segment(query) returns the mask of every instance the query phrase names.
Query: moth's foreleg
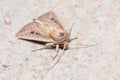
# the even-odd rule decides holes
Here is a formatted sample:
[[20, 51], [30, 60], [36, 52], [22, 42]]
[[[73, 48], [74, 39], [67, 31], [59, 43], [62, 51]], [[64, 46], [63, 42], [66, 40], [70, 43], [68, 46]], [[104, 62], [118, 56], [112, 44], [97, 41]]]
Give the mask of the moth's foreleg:
[[59, 45], [56, 45], [56, 52], [57, 52], [55, 56], [54, 55], [53, 60], [58, 56], [59, 50]]
[[44, 49], [52, 48], [50, 47], [54, 45], [54, 43], [48, 43], [43, 47], [38, 49], [32, 50], [32, 52]]
[[56, 65], [64, 54], [65, 46], [64, 44], [63, 50], [61, 54], [58, 58], [56, 62], [47, 70], [49, 70], [55, 67]]
[[79, 39], [76, 37], [72, 38], [68, 41], [70, 42], [76, 39]]

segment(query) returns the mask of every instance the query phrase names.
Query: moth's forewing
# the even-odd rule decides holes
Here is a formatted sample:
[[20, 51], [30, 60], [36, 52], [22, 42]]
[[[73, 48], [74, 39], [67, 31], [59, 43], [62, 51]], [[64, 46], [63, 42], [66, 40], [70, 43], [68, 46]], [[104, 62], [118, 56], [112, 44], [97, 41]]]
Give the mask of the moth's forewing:
[[46, 42], [58, 43], [59, 45], [58, 41], [59, 42], [63, 43], [61, 42], [65, 40], [70, 36], [68, 36], [68, 32], [66, 30], [65, 31], [63, 27], [59, 22], [55, 15], [51, 10], [50, 12], [46, 13], [39, 17], [37, 21], [34, 21], [26, 25], [17, 33], [17, 37], [23, 39], [32, 40]]
[[59, 29], [64, 29], [62, 25], [61, 26], [60, 22], [56, 16], [52, 11], [50, 11], [46, 13], [39, 17], [38, 16], [38, 20], [42, 21], [43, 23], [51, 25], [51, 27]]
[[[69, 37], [68, 34], [68, 32], [63, 28], [62, 23], [61, 25], [55, 14], [51, 11], [49, 11], [49, 12], [39, 17], [38, 20], [42, 21], [43, 23], [49, 26], [50, 32], [49, 33], [52, 38], [57, 42], [63, 41], [64, 39]], [[62, 36], [62, 34], [63, 34], [63, 35]]]
[[[41, 25], [34, 21], [30, 23], [24, 26], [16, 35], [18, 38], [22, 39], [31, 40], [45, 42], [52, 42], [53, 41], [45, 31], [45, 29], [44, 31], [42, 27], [45, 27]], [[45, 33], [46, 33], [46, 34], [45, 35]]]

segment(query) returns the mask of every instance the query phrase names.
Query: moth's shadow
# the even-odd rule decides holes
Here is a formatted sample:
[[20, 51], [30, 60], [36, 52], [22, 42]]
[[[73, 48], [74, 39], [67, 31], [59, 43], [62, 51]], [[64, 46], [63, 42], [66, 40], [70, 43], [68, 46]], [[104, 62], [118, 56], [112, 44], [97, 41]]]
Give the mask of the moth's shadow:
[[[39, 44], [44, 46], [48, 43], [46, 42], [38, 41], [32, 40], [20, 39], [22, 40], [30, 42], [37, 44]], [[50, 49], [55, 49], [56, 47], [56, 45], [54, 45], [50, 47], [52, 48]], [[61, 49], [63, 49], [63, 45], [60, 44], [59, 47]]]
[[32, 40], [20, 39], [22, 40], [34, 43], [37, 44], [44, 45], [48, 42], [44, 42]]

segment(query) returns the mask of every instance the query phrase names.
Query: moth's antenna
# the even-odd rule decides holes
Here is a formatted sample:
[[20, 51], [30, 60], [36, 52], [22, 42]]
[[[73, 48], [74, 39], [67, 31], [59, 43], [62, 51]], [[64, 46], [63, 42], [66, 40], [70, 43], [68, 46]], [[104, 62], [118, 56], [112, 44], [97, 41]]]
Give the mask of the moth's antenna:
[[85, 48], [93, 47], [98, 45], [102, 43], [100, 42], [101, 43], [93, 44], [85, 44], [81, 43], [75, 44], [68, 44], [71, 45], [78, 45], [82, 47], [78, 47], [74, 48], [70, 47], [70, 49], [74, 49]]
[[73, 26], [75, 23], [72, 23], [72, 24], [69, 30], [69, 36], [71, 36], [71, 33]]
[[34, 52], [40, 50], [51, 48], [52, 45], [55, 45], [52, 43], [48, 43], [50, 44], [47, 44], [44, 46], [38, 49], [33, 50], [30, 52]]

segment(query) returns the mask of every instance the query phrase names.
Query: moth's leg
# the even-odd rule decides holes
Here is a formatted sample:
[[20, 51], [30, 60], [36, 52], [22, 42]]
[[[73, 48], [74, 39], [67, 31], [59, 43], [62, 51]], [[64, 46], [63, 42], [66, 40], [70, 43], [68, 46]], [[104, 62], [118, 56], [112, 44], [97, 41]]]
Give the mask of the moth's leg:
[[76, 37], [72, 38], [68, 41], [70, 42], [76, 39], [79, 39]]
[[48, 43], [43, 47], [38, 49], [32, 50], [32, 52], [40, 50], [49, 48], [55, 44], [53, 43]]
[[66, 45], [64, 45], [61, 55], [59, 56], [57, 60], [48, 70], [52, 69], [53, 68], [54, 68], [61, 58], [63, 56]]
[[56, 52], [57, 52], [55, 56], [54, 55], [53, 60], [58, 56], [59, 50], [59, 45], [56, 45]]

